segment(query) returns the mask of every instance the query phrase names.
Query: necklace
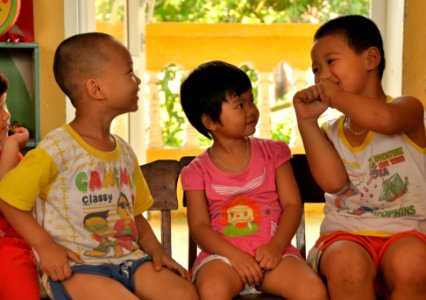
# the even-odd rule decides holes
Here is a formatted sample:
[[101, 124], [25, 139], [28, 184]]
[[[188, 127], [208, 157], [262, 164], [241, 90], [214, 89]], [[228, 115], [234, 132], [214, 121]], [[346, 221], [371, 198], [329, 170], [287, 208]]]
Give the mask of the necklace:
[[231, 171], [235, 171], [234, 172], [242, 170], [246, 165], [248, 161], [249, 157], [249, 144], [248, 139], [245, 139], [246, 145], [245, 152], [245, 157], [243, 162], [242, 165], [236, 168], [232, 167], [229, 166], [220, 161], [216, 155], [214, 154], [213, 149], [214, 148], [210, 147], [209, 151], [212, 156], [217, 163], [224, 168]]
[[356, 136], [361, 136], [365, 134], [368, 130], [369, 129], [363, 129], [363, 130], [358, 132], [353, 130], [350, 125], [350, 119], [346, 117], [345, 116], [344, 124], [344, 128], [346, 129], [351, 133]]

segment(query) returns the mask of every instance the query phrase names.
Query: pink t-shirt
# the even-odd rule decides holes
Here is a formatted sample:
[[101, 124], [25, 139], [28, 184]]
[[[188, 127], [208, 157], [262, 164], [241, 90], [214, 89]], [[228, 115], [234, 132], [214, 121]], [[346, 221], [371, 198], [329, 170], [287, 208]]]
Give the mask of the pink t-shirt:
[[[204, 190], [206, 195], [212, 228], [230, 243], [253, 256], [257, 248], [269, 242], [276, 231], [282, 210], [279, 201], [276, 186], [276, 169], [291, 158], [290, 148], [284, 142], [255, 138], [250, 138], [251, 152], [251, 157], [247, 168], [238, 174], [228, 174], [218, 169], [205, 151], [194, 159], [189, 165], [182, 170], [182, 184], [184, 190]], [[205, 257], [208, 253], [203, 252], [199, 257]]]

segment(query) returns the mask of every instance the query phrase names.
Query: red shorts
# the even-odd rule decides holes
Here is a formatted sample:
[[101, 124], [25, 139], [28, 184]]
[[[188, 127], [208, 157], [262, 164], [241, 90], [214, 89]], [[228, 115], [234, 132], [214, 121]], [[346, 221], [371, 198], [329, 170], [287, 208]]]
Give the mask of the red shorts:
[[37, 274], [35, 259], [31, 248], [22, 238], [10, 237], [0, 237], [0, 299], [15, 300], [21, 299], [38, 300], [40, 299], [40, 287]]
[[319, 248], [320, 251], [323, 252], [332, 244], [337, 241], [344, 240], [353, 241], [359, 244], [365, 248], [369, 253], [373, 260], [376, 269], [378, 269], [381, 259], [386, 251], [394, 242], [402, 237], [411, 236], [417, 237], [422, 240], [426, 243], [426, 234], [414, 231], [409, 231], [398, 233], [388, 237], [381, 237], [367, 236], [357, 235], [342, 231], [337, 231], [320, 237], [315, 244], [314, 248]]
[[[348, 241], [352, 241], [364, 247], [371, 256], [376, 269], [379, 270], [382, 257], [393, 243], [402, 237], [411, 236], [418, 238], [426, 243], [426, 234], [415, 231], [408, 231], [402, 232], [386, 237], [365, 236], [352, 234], [344, 231], [337, 231], [320, 237], [317, 241], [314, 247], [309, 254], [308, 261], [316, 270], [318, 270], [319, 261], [322, 254], [329, 246], [335, 242], [344, 240]], [[376, 291], [382, 295], [389, 296], [384, 291], [383, 287], [380, 283], [376, 282]]]

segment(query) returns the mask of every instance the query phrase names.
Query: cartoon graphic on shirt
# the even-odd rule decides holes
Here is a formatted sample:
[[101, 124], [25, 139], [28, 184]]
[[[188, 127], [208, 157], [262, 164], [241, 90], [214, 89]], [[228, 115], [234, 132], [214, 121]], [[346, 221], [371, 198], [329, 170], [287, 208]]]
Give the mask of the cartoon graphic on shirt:
[[109, 238], [109, 234], [110, 232], [107, 219], [109, 211], [104, 211], [100, 212], [97, 212], [86, 215], [83, 222], [85, 229], [92, 233], [92, 238], [99, 242], [99, 246], [91, 250], [84, 251], [84, 255], [94, 257], [101, 257], [105, 256], [109, 252], [109, 248], [114, 248], [115, 252], [121, 252], [117, 245], [116, 241]]
[[127, 250], [132, 250], [132, 245], [134, 245], [132, 242], [137, 240], [137, 234], [136, 225], [131, 213], [131, 208], [128, 200], [126, 196], [122, 192], [117, 202], [117, 212], [121, 219], [115, 222], [114, 229], [116, 233], [114, 235], [117, 239], [117, 243], [123, 248]]
[[223, 207], [222, 212], [222, 220], [223, 224], [227, 224], [223, 229], [223, 235], [231, 237], [236, 237], [248, 235], [252, 234], [258, 231], [259, 225], [255, 222], [260, 222], [262, 219], [260, 212], [260, 210], [255, 201], [251, 199], [244, 196], [237, 196], [229, 203]]
[[374, 209], [369, 207], [363, 206], [361, 206], [357, 209], [349, 211], [349, 213], [355, 215], [359, 216], [365, 213], [372, 213], [376, 210]]
[[398, 173], [397, 173], [388, 178], [383, 180], [382, 185], [382, 190], [379, 199], [379, 201], [383, 201], [392, 202], [399, 198], [404, 194], [407, 192], [408, 180], [406, 177], [404, 182]]
[[346, 202], [347, 198], [357, 194], [357, 191], [355, 187], [351, 185], [345, 191], [338, 195], [335, 199], [335, 206], [340, 209], [345, 208], [346, 206]]
[[[372, 188], [376, 188], [380, 189], [380, 197], [375, 200], [385, 203], [394, 202], [408, 191], [408, 178], [402, 179], [400, 175], [397, 173], [392, 174], [391, 166], [404, 162], [405, 160], [403, 150], [401, 147], [375, 155], [369, 159], [369, 178], [364, 188], [364, 193], [368, 192], [367, 185], [372, 185]], [[411, 206], [401, 207], [397, 209], [384, 210], [384, 207], [380, 209], [363, 205], [356, 209], [349, 211], [349, 213], [360, 216], [366, 213], [370, 213], [376, 216], [385, 217], [396, 217], [404, 215], [412, 215], [416, 211]], [[336, 198], [336, 206], [340, 208], [343, 201], [340, 196]], [[370, 192], [370, 195], [375, 195], [375, 193]], [[376, 182], [381, 180], [381, 184]]]

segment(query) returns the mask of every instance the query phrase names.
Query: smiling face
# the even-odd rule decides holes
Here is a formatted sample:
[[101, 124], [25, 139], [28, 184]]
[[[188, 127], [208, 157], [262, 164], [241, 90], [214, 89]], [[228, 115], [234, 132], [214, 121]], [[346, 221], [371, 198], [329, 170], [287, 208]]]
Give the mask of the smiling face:
[[215, 133], [219, 133], [223, 135], [231, 136], [237, 138], [245, 137], [254, 134], [259, 117], [259, 111], [253, 100], [253, 95], [251, 89], [243, 93], [239, 96], [230, 94], [227, 95], [226, 100], [222, 103], [222, 107], [220, 117], [220, 123]]
[[230, 224], [234, 224], [245, 222], [251, 222], [254, 220], [254, 216], [253, 209], [252, 210], [249, 206], [241, 205], [237, 205], [233, 207], [231, 207], [228, 211], [228, 220]]
[[326, 35], [326, 36], [319, 38], [314, 44], [311, 51], [312, 65], [312, 70], [314, 74], [316, 84], [320, 83], [321, 79], [325, 78], [329, 78], [340, 85], [343, 90], [347, 92], [362, 94], [364, 89], [367, 87], [368, 70], [367, 61], [367, 55], [368, 49], [358, 54], [352, 49], [349, 47], [345, 38], [339, 35]]

